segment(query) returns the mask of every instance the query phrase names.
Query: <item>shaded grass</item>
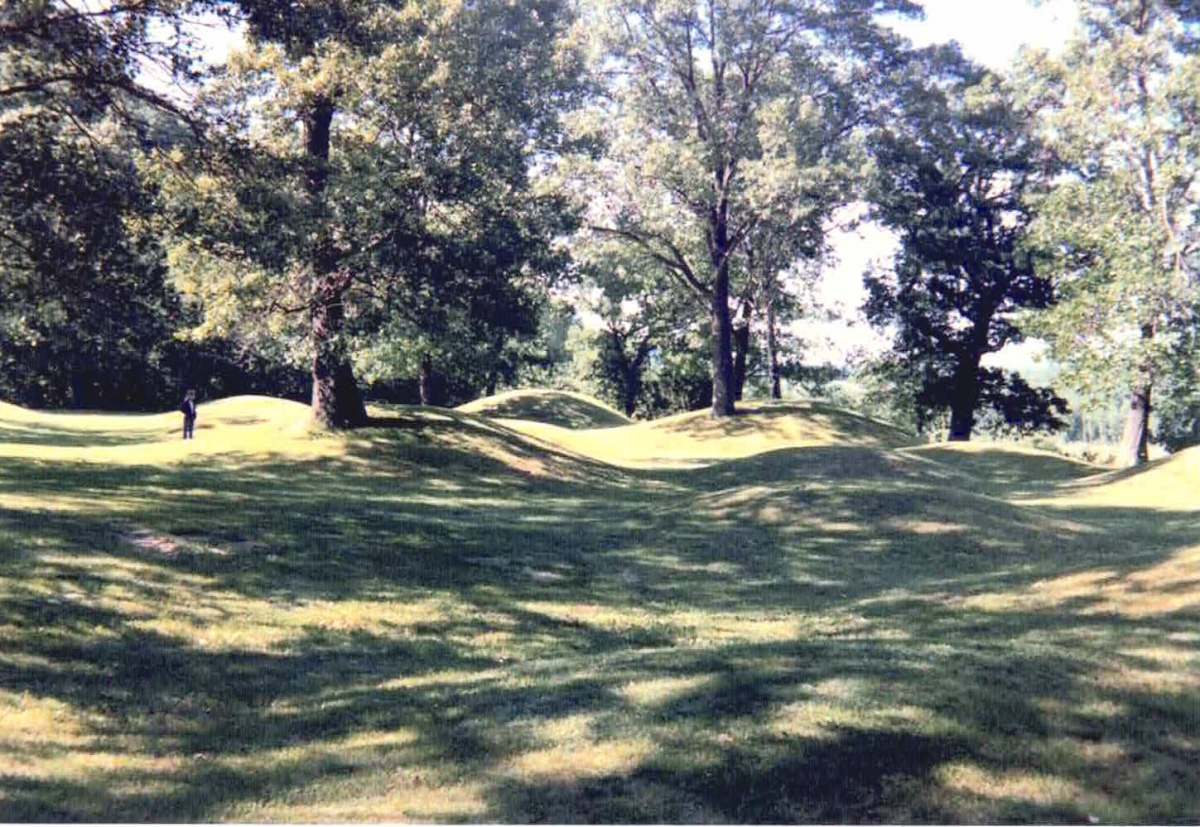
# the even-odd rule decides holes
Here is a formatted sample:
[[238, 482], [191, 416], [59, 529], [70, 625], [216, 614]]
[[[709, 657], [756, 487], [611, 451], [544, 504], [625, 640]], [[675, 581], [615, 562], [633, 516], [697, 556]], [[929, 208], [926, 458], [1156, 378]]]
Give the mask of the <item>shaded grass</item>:
[[528, 389], [511, 391], [473, 401], [459, 407], [458, 411], [495, 418], [516, 419], [542, 423], [572, 429], [604, 428], [630, 424], [629, 418], [597, 399], [572, 392]]
[[[293, 409], [251, 400], [185, 452], [166, 441], [85, 446], [28, 418], [35, 441], [0, 450], [0, 811], [13, 820], [115, 820], [798, 821], [1200, 821], [1200, 531], [1194, 510], [1077, 503], [1074, 473], [1005, 453], [946, 458], [877, 444], [781, 446], [784, 436], [817, 427], [776, 412], [756, 437], [744, 419], [725, 437], [768, 440], [777, 450], [688, 470], [619, 468], [464, 413], [405, 410], [347, 438], [315, 437], [292, 426]], [[147, 418], [128, 418], [128, 434], [145, 434]], [[1040, 496], [1036, 506], [1012, 501], [1005, 493]], [[29, 456], [27, 446], [43, 445], [53, 458]]]

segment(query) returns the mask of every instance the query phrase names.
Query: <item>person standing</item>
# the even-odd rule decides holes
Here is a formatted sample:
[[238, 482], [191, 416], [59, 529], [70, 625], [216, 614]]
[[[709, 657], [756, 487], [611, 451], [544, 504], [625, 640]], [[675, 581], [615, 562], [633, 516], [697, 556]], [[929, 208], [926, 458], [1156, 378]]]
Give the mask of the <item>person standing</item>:
[[197, 410], [195, 402], [196, 390], [188, 389], [180, 406], [180, 410], [183, 414], [184, 418], [183, 429], [183, 439], [194, 439], [194, 427], [197, 416]]

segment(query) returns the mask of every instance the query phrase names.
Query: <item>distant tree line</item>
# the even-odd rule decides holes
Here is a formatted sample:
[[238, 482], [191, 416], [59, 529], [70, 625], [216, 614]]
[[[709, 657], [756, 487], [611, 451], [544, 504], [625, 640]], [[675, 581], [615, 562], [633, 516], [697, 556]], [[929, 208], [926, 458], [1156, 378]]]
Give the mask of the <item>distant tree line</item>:
[[[1005, 74], [975, 66], [953, 47], [914, 48], [885, 24], [885, 16], [920, 13], [912, 0], [717, 0], [700, 4], [637, 0], [379, 0], [375, 2], [260, 0], [138, 0], [117, 4], [12, 0], [0, 12], [0, 396], [29, 405], [150, 409], [168, 406], [186, 384], [212, 395], [253, 391], [309, 400], [318, 423], [339, 429], [366, 423], [365, 397], [448, 405], [522, 382], [590, 388], [633, 416], [707, 407], [714, 418], [732, 415], [745, 395], [781, 397], [785, 386], [825, 381], [798, 347], [795, 325], [815, 311], [806, 294], [828, 253], [839, 209], [857, 203], [900, 238], [893, 266], [866, 275], [868, 319], [894, 338], [893, 351], [863, 376], [919, 432], [943, 428], [957, 441], [984, 430], [1023, 433], [1080, 427], [1060, 394], [990, 366], [986, 357], [1031, 335], [1047, 340], [1067, 386], [1086, 404], [1122, 392], [1128, 400], [1121, 453], [1125, 465], [1145, 460], [1151, 437], [1174, 449], [1200, 440], [1196, 372], [1200, 63], [1195, 9], [1169, 0], [1091, 0], [1082, 4], [1079, 33], [1060, 56], [1030, 52]], [[198, 15], [240, 26], [246, 41], [219, 67], [199, 62]]]

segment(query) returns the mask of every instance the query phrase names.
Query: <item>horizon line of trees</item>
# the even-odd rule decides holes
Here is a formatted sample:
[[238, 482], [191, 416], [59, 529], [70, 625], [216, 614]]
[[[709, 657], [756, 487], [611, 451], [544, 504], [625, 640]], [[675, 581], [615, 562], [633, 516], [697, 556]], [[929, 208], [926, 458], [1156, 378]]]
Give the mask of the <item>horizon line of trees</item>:
[[[1121, 463], [1145, 462], [1156, 410], [1160, 441], [1174, 448], [1200, 440], [1197, 365], [1200, 136], [1200, 11], [1166, 0], [1086, 0], [1077, 35], [1060, 56], [1031, 52], [1005, 75], [976, 66], [952, 45], [915, 49], [885, 25], [884, 16], [919, 14], [913, 0], [484, 0], [468, 4], [446, 1], [141, 0], [98, 6], [63, 0], [13, 0], [0, 14], [0, 395], [35, 407], [164, 407], [186, 385], [309, 399], [316, 422], [338, 429], [368, 422], [363, 396], [446, 405], [521, 382], [586, 383], [631, 416], [708, 406], [713, 417], [731, 416], [749, 387], [778, 399], [786, 382], [824, 381], [790, 333], [796, 321], [817, 313], [810, 294], [840, 208], [857, 201], [900, 239], [892, 267], [865, 275], [868, 320], [895, 337], [891, 354], [864, 370], [917, 432], [946, 423], [952, 441], [985, 429], [1029, 433], [1062, 429], [1072, 423], [1064, 397], [986, 364], [986, 356], [1032, 335], [1047, 340], [1067, 386], [1089, 405], [1123, 394], [1128, 400]], [[241, 26], [246, 42], [221, 66], [205, 67], [193, 32], [200, 14]], [[149, 69], [174, 80], [189, 98], [146, 84]]]

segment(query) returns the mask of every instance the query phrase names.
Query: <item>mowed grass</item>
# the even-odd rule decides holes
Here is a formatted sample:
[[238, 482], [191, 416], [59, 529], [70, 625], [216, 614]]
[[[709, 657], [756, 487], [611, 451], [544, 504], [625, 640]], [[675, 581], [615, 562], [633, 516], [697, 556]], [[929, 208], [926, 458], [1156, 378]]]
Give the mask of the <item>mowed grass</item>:
[[519, 389], [481, 398], [457, 408], [460, 412], [483, 415], [493, 418], [504, 418], [543, 423], [570, 429], [588, 429], [627, 425], [632, 421], [618, 411], [593, 398], [572, 392], [525, 389]]
[[1096, 475], [1096, 468], [1045, 455], [991, 447], [919, 448], [880, 424], [811, 404], [764, 406], [727, 424], [696, 417], [577, 431], [428, 409], [377, 410], [378, 426], [342, 436], [311, 433], [302, 405], [247, 397], [203, 406], [194, 443], [177, 440], [178, 416], [68, 416], [0, 407], [0, 813], [4, 820], [328, 820], [690, 822], [882, 821], [1197, 822], [1200, 812], [1200, 465], [1188, 452], [1136, 474]]

